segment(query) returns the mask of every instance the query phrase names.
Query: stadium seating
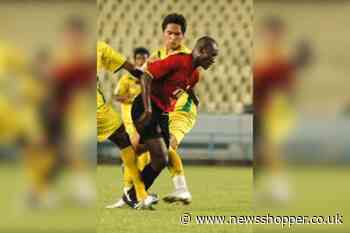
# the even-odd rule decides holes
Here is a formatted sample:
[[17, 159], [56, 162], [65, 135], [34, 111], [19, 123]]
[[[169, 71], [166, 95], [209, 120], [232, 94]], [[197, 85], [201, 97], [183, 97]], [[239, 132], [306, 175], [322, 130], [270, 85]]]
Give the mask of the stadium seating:
[[[252, 40], [253, 0], [226, 0], [220, 1], [215, 4], [210, 0], [175, 1], [171, 5], [163, 0], [131, 1], [125, 0], [98, 0], [98, 37], [106, 41], [122, 53], [130, 56], [135, 46], [144, 46], [152, 50], [162, 46], [161, 20], [166, 14], [174, 12], [182, 13], [186, 18], [188, 22], [185, 44], [190, 48], [198, 37], [205, 35], [210, 35], [217, 39], [220, 47], [220, 54], [216, 65], [204, 75], [203, 80], [198, 86], [197, 91], [201, 100], [200, 111], [210, 113], [239, 113], [243, 111], [244, 106], [252, 104], [252, 81], [250, 65], [251, 60]], [[103, 84], [105, 92], [112, 92], [111, 84], [108, 80]]]

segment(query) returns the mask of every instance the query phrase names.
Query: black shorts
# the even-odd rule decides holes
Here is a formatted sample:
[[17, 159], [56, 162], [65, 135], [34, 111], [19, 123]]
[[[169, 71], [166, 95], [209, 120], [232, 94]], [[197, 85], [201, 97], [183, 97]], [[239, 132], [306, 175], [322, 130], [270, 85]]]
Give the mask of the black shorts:
[[[146, 140], [158, 138], [163, 138], [168, 149], [169, 147], [170, 136], [169, 131], [169, 116], [167, 112], [165, 112], [161, 109], [152, 101], [152, 117], [150, 123], [142, 129], [136, 129], [140, 136], [140, 143], [144, 143]], [[138, 95], [134, 101], [132, 107], [132, 116], [133, 122], [139, 119], [144, 111], [143, 101], [142, 100], [142, 95]]]

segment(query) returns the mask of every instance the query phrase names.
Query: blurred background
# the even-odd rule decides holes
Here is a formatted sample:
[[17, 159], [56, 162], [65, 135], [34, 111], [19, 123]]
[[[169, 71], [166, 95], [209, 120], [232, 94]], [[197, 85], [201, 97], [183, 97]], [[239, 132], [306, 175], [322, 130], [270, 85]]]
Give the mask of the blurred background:
[[[257, 214], [291, 215], [330, 216], [340, 213], [346, 218], [349, 214], [349, 189], [345, 184], [350, 175], [349, 170], [349, 107], [349, 96], [348, 91], [349, 55], [344, 49], [349, 46], [348, 33], [346, 24], [349, 20], [350, 1], [332, 1], [297, 1], [255, 0], [254, 5], [255, 12], [254, 37], [254, 105], [264, 106], [258, 110], [256, 115], [258, 119], [254, 121], [255, 153], [256, 164], [254, 168], [256, 185], [255, 195]], [[301, 232], [349, 232], [349, 227], [345, 220], [343, 225], [297, 225], [286, 231]], [[254, 228], [256, 232], [281, 232], [281, 226], [265, 226], [259, 225]]]
[[[203, 72], [203, 76], [196, 88], [200, 101], [198, 119], [194, 128], [184, 139], [181, 145], [180, 150], [184, 160], [196, 163], [201, 162], [251, 163], [252, 159], [252, 116], [247, 112], [252, 103], [252, 74], [251, 70], [253, 3], [253, 1], [225, 0], [213, 5], [211, 1], [171, 1], [165, 2], [157, 0], [147, 1], [98, 1], [98, 37], [126, 56], [132, 61], [134, 48], [143, 46], [152, 52], [163, 46], [163, 36], [161, 22], [166, 15], [174, 12], [183, 14], [188, 24], [184, 42], [187, 47], [192, 48], [199, 37], [209, 35], [216, 39], [219, 45], [220, 51], [216, 64], [207, 72]], [[106, 142], [98, 146], [98, 160], [103, 161], [115, 160], [117, 153], [116, 148]], [[101, 82], [105, 97], [110, 98], [117, 85], [117, 79], [106, 76]]]
[[93, 94], [95, 89], [95, 44], [96, 6], [95, 1], [84, 1], [74, 0], [68, 1], [14, 0], [0, 2], [0, 122], [0, 177], [2, 188], [0, 202], [2, 218], [0, 225], [0, 232], [88, 232], [94, 230], [95, 212], [83, 212], [82, 207], [94, 208], [95, 186], [92, 173], [96, 159], [95, 127], [89, 127], [95, 124], [95, 99]]

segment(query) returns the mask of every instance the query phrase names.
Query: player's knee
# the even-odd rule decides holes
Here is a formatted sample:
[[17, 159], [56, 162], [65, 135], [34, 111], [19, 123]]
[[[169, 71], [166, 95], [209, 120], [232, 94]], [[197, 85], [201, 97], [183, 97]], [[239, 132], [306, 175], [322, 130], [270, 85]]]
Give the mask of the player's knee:
[[131, 145], [129, 138], [126, 132], [119, 132], [116, 134], [112, 135], [109, 139], [121, 149], [123, 149]]
[[168, 159], [167, 156], [162, 153], [158, 153], [155, 157], [156, 158], [152, 158], [153, 161], [152, 162], [157, 169], [159, 171], [160, 171], [166, 167], [168, 163]]

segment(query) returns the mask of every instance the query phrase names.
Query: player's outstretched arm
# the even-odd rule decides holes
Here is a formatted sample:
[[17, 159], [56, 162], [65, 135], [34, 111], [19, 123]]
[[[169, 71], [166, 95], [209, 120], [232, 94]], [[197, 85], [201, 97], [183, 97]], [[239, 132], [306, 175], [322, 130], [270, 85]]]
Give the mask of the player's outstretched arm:
[[134, 64], [130, 63], [129, 61], [125, 61], [123, 65], [123, 68], [126, 70], [135, 77], [137, 78], [141, 78], [141, 77], [143, 73], [144, 72], [140, 69], [136, 68]]

